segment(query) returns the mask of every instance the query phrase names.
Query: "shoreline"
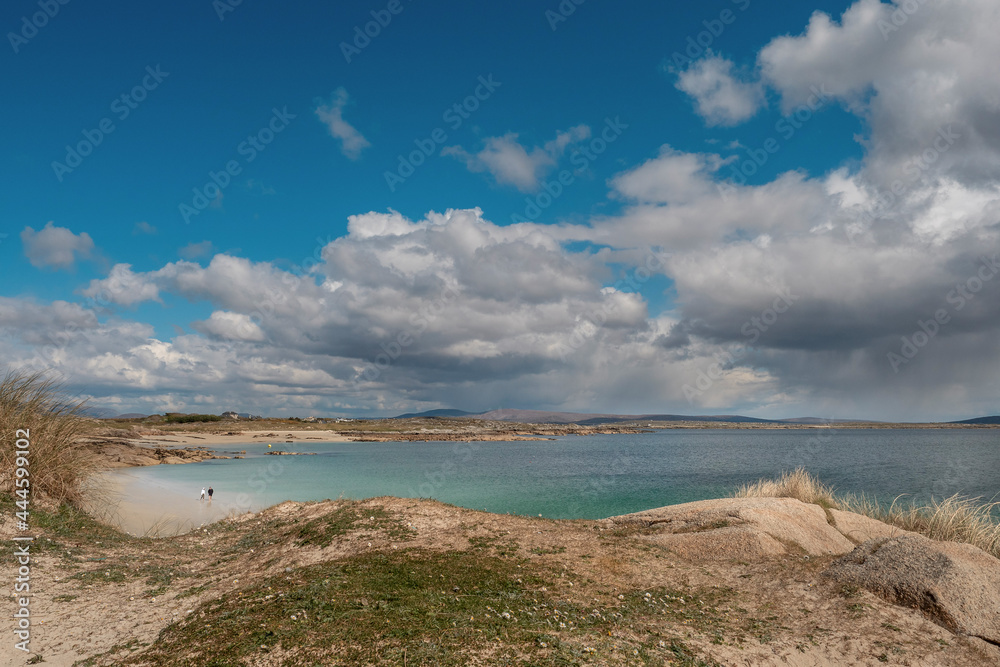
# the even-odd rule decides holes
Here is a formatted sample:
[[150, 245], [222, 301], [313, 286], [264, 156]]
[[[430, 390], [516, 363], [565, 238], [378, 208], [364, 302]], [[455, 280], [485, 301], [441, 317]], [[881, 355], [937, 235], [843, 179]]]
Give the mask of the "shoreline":
[[[913, 430], [998, 429], [1000, 424], [947, 424], [937, 423], [911, 424], [856, 422], [825, 424], [783, 424], [744, 422], [706, 422], [698, 421], [658, 422], [594, 425], [564, 424], [533, 424], [472, 420], [378, 420], [371, 429], [340, 429], [304, 426], [293, 421], [294, 428], [288, 428], [288, 422], [278, 423], [274, 419], [255, 422], [231, 422], [224, 431], [217, 425], [200, 424], [165, 429], [139, 423], [123, 424], [114, 420], [104, 420], [115, 424], [96, 429], [82, 439], [107, 469], [142, 467], [153, 465], [194, 463], [215, 459], [241, 458], [245, 452], [238, 446], [270, 441], [283, 444], [323, 444], [359, 442], [475, 442], [551, 441], [564, 436], [634, 434], [674, 430], [801, 430], [818, 431], [841, 430]], [[217, 451], [222, 447], [234, 447], [232, 451]]]
[[[201, 500], [161, 482], [152, 482], [148, 479], [141, 479], [129, 470], [120, 469], [103, 472], [91, 480], [100, 490], [97, 496], [83, 503], [84, 511], [99, 522], [135, 537], [175, 538], [207, 525], [243, 514], [228, 503]], [[136, 488], [141, 484], [141, 494]]]

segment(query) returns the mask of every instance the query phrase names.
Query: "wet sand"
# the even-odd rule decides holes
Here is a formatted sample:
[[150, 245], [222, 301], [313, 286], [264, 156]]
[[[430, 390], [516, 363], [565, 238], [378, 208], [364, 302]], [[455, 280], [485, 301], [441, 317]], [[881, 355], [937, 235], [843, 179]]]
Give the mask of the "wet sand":
[[132, 473], [128, 469], [107, 472], [94, 481], [103, 490], [95, 498], [85, 503], [85, 509], [93, 516], [130, 534], [139, 536], [160, 537], [182, 534], [207, 524], [244, 512], [247, 508], [238, 508], [229, 503], [217, 500], [199, 500], [200, 487], [189, 493], [183, 493], [166, 485], [156, 483]]

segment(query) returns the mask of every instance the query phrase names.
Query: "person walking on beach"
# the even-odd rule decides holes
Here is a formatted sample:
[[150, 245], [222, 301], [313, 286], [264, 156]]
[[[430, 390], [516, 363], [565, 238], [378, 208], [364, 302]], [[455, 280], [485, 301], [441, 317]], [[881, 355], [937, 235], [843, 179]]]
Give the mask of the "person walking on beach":
[[214, 491], [213, 489], [210, 485], [207, 490], [209, 502], [210, 500], [211, 502]]
[[204, 487], [201, 489], [200, 500], [203, 501], [204, 501], [206, 497], [206, 490]]

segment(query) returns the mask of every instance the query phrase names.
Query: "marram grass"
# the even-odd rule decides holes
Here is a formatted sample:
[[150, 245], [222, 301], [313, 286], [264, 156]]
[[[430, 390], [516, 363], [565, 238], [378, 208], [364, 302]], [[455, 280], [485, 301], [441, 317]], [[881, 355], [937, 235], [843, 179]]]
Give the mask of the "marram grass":
[[793, 472], [785, 472], [776, 480], [762, 480], [739, 487], [734, 497], [787, 497], [839, 510], [854, 512], [906, 530], [922, 534], [934, 540], [962, 542], [971, 544], [1000, 559], [1000, 524], [995, 515], [1000, 502], [988, 502], [978, 498], [969, 498], [956, 495], [940, 500], [932, 499], [928, 505], [919, 505], [896, 498], [887, 508], [874, 498], [863, 495], [837, 495], [832, 487], [824, 484], [800, 467]]
[[12, 370], [0, 378], [0, 431], [3, 435], [0, 451], [0, 491], [11, 493], [14, 489], [17, 451], [14, 442], [27, 431], [30, 444], [27, 457], [31, 497], [46, 496], [58, 502], [78, 502], [81, 497], [81, 486], [85, 479], [98, 468], [95, 458], [79, 440], [86, 422], [81, 412], [84, 402], [67, 399], [59, 385], [46, 374]]

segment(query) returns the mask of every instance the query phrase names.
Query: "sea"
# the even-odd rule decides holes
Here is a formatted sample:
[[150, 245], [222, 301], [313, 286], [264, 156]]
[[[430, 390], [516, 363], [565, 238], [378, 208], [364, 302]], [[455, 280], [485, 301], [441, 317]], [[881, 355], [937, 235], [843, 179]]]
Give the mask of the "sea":
[[[211, 448], [244, 458], [216, 459], [198, 463], [125, 469], [110, 473], [120, 489], [119, 515], [143, 507], [142, 525], [131, 524], [137, 533], [159, 524], [157, 511], [171, 518], [177, 531], [236, 513], [255, 511], [287, 500], [362, 499], [381, 496], [432, 498], [469, 509], [562, 519], [598, 519], [668, 505], [731, 495], [740, 485], [802, 467], [840, 493], [864, 494], [886, 504], [896, 499], [921, 503], [955, 494], [1000, 501], [1000, 429], [862, 429], [812, 428], [808, 429], [666, 429], [634, 434], [566, 436], [549, 440], [500, 442], [369, 442], [328, 443], [261, 441]], [[198, 500], [202, 487], [212, 486], [215, 494], [211, 505]], [[298, 455], [268, 455], [276, 450]]]

